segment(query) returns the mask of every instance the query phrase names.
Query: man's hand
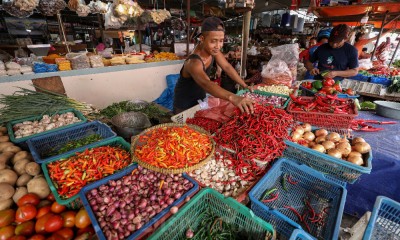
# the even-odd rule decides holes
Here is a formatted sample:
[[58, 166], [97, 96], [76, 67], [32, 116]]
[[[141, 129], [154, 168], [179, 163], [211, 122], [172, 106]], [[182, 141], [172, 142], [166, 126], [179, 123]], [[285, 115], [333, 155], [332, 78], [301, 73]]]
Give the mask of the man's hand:
[[310, 74], [314, 76], [320, 74], [320, 72], [318, 68], [312, 68], [314, 69], [310, 70]]
[[336, 77], [337, 75], [336, 71], [330, 71], [322, 77], [327, 78], [332, 78], [332, 79]]
[[252, 113], [252, 114], [254, 113], [254, 109], [253, 104], [254, 102], [250, 99], [243, 97], [232, 94], [230, 98], [230, 102], [231, 102], [241, 110], [241, 112], [246, 112], [247, 114]]

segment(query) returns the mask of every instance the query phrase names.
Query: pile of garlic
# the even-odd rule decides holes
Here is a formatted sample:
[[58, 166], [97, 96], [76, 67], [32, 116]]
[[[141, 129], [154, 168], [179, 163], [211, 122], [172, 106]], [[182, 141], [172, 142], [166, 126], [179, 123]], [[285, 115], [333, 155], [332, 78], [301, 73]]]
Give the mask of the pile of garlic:
[[56, 114], [50, 117], [49, 115], [45, 115], [38, 121], [25, 121], [21, 123], [18, 123], [13, 126], [15, 138], [20, 138], [47, 131], [56, 128], [76, 123], [82, 121], [75, 116], [73, 112], [67, 112], [62, 114]]
[[[206, 164], [201, 168], [193, 171], [188, 174], [201, 183], [206, 186], [214, 189], [221, 193], [227, 197], [237, 197], [243, 192], [250, 186], [252, 182], [245, 181], [241, 180], [239, 176], [236, 175], [234, 170], [226, 166], [222, 160], [222, 156], [218, 155], [219, 160], [212, 159]], [[231, 164], [230, 160], [225, 160], [225, 164]]]

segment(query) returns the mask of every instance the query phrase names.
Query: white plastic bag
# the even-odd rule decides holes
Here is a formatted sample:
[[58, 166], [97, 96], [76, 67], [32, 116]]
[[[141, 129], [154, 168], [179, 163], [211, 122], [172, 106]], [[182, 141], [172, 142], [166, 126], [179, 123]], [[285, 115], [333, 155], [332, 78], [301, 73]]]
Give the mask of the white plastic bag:
[[267, 85], [285, 85], [289, 87], [290, 87], [292, 83], [293, 77], [290, 70], [289, 69], [287, 64], [283, 61], [279, 59], [274, 59], [276, 60], [270, 60], [267, 65], [263, 65], [263, 69], [261, 74], [263, 78], [263, 83]]
[[102, 62], [102, 57], [98, 55], [94, 55], [89, 57], [90, 61], [90, 64], [92, 68], [104, 67], [103, 60]]
[[368, 70], [372, 68], [373, 68], [373, 64], [371, 60], [369, 58], [367, 59], [359, 59], [359, 69], [362, 70]]
[[22, 65], [20, 69], [20, 72], [24, 74], [30, 72], [34, 71], [31, 69], [33, 68], [27, 65]]
[[0, 76], [6, 76], [7, 75], [7, 71], [3, 69], [0, 69]]
[[270, 61], [278, 59], [284, 61], [287, 65], [292, 76], [292, 80], [296, 80], [297, 72], [297, 66], [299, 59], [299, 47], [297, 43], [293, 44], [287, 44], [271, 48], [270, 49], [272, 56]]
[[21, 67], [18, 63], [12, 62], [7, 62], [5, 65], [7, 70], [19, 70]]
[[7, 75], [11, 76], [16, 75], [20, 75], [21, 73], [19, 69], [11, 69], [7, 70]]
[[252, 55], [253, 56], [257, 55], [257, 48], [254, 46], [252, 46], [248, 52], [248, 55]]
[[0, 70], [5, 70], [5, 66], [3, 62], [1, 60], [0, 62]]

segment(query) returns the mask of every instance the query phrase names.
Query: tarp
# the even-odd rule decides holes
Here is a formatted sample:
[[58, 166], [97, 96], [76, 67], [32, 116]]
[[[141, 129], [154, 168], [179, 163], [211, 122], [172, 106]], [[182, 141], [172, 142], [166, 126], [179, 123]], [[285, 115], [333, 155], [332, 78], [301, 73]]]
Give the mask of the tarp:
[[167, 86], [167, 87], [162, 93], [154, 102], [172, 111], [173, 110], [173, 106], [174, 92], [175, 86], [179, 78], [180, 74], [171, 74], [166, 76]]

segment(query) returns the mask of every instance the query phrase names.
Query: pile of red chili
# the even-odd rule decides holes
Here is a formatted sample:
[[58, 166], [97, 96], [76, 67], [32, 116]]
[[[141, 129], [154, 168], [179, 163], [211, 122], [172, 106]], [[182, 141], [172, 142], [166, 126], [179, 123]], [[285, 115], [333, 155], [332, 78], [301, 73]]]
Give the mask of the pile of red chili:
[[297, 97], [292, 94], [290, 95], [292, 102], [289, 107], [288, 110], [296, 111], [315, 112], [329, 113], [346, 114], [354, 114], [354, 105], [353, 100], [344, 98], [340, 98], [336, 95], [315, 95], [315, 97]]
[[187, 126], [183, 126], [181, 127], [168, 127], [156, 128], [139, 137], [139, 143], [134, 152], [135, 156], [142, 161], [156, 167], [163, 168], [177, 169], [191, 166], [196, 164], [205, 159], [210, 153], [212, 149], [212, 143], [210, 137], [206, 134], [198, 132]]
[[49, 175], [57, 189], [57, 191], [61, 198], [69, 198], [79, 193], [80, 190], [88, 183], [99, 180], [125, 167], [131, 163], [131, 160], [129, 152], [117, 146], [104, 146], [96, 148], [88, 149], [84, 151], [66, 159], [52, 162], [47, 165]]
[[288, 133], [287, 129], [293, 125], [293, 117], [281, 109], [270, 106], [264, 106], [257, 104], [254, 107], [254, 114], [249, 114], [237, 112], [234, 118], [223, 125], [214, 138], [217, 143], [223, 148], [233, 150], [228, 152], [224, 151], [225, 159], [231, 160], [231, 165], [235, 170], [237, 175], [244, 180], [254, 180], [256, 177], [264, 172], [264, 167], [257, 166], [257, 161], [264, 163], [268, 163], [281, 155], [286, 146], [284, 140], [288, 138]]
[[203, 117], [196, 117], [192, 118], [188, 118], [186, 121], [187, 124], [192, 124], [201, 127], [212, 134], [213, 133], [214, 133], [219, 129], [222, 124], [222, 123], [216, 120]]

